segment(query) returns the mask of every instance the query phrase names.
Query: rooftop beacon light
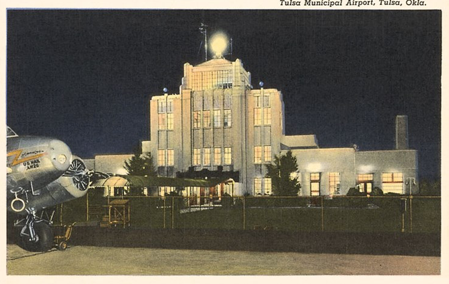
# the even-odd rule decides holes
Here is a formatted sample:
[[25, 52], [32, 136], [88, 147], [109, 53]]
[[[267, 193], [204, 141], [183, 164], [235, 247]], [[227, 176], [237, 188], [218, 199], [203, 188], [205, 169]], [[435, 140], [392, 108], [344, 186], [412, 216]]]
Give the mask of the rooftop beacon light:
[[228, 46], [228, 40], [227, 36], [223, 33], [221, 32], [220, 32], [213, 34], [210, 40], [211, 49], [214, 55], [214, 58], [223, 58], [223, 55], [226, 50]]

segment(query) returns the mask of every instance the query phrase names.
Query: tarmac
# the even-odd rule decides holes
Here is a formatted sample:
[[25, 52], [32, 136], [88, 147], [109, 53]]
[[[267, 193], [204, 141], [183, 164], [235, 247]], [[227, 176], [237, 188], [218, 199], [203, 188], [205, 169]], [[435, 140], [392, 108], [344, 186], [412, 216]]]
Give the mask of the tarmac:
[[7, 244], [7, 275], [97, 275], [101, 276], [112, 275], [136, 276], [175, 275], [193, 276], [198, 275], [344, 275], [440, 275], [441, 257], [437, 256], [341, 254], [317, 253], [242, 251], [210, 250], [167, 249], [159, 248], [134, 248], [85, 246], [71, 245], [64, 251], [53, 250], [43, 253], [36, 253], [28, 252], [13, 244]]

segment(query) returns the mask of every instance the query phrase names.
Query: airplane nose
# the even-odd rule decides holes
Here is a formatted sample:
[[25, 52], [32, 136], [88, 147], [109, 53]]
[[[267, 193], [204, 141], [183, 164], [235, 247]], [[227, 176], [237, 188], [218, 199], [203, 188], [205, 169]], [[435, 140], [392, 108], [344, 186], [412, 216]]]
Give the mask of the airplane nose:
[[71, 163], [72, 155], [70, 148], [63, 142], [55, 139], [50, 141], [49, 145], [50, 151], [49, 150], [51, 160], [55, 168], [61, 171], [66, 171]]

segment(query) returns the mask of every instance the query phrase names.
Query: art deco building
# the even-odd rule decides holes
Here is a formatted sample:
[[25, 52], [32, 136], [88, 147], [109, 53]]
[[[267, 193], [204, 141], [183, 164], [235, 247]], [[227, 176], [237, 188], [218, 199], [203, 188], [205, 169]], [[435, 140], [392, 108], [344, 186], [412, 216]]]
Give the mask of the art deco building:
[[[184, 195], [220, 195], [226, 192], [234, 194], [268, 195], [272, 193], [271, 179], [266, 177], [265, 164], [271, 163], [275, 155], [291, 150], [298, 160], [299, 171], [296, 173], [302, 186], [300, 195], [323, 195], [346, 194], [349, 188], [356, 187], [361, 191], [370, 192], [376, 186], [387, 192], [405, 193], [418, 191], [417, 183], [417, 151], [408, 149], [407, 116], [398, 116], [396, 123], [396, 149], [383, 151], [358, 151], [356, 147], [344, 148], [319, 148], [315, 135], [302, 135], [286, 136], [284, 129], [284, 104], [281, 92], [276, 89], [254, 88], [251, 84], [251, 74], [244, 69], [242, 62], [238, 59], [233, 62], [222, 58], [216, 58], [195, 66], [185, 63], [184, 73], [178, 94], [163, 94], [150, 98], [150, 140], [141, 142], [143, 152], [151, 153], [155, 160], [159, 175], [171, 177], [208, 178], [219, 177], [227, 181], [206, 193], [201, 188], [189, 188]], [[168, 188], [161, 188], [160, 194], [172, 190]]]

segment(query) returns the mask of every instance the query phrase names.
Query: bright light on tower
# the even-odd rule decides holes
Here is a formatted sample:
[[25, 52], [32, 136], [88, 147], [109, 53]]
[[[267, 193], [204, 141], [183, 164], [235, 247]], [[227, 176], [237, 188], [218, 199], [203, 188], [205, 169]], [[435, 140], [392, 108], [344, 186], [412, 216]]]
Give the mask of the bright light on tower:
[[227, 36], [223, 33], [219, 32], [220, 33], [216, 33], [211, 37], [210, 42], [211, 49], [217, 59], [223, 57], [223, 53], [226, 51], [228, 44], [228, 40]]

